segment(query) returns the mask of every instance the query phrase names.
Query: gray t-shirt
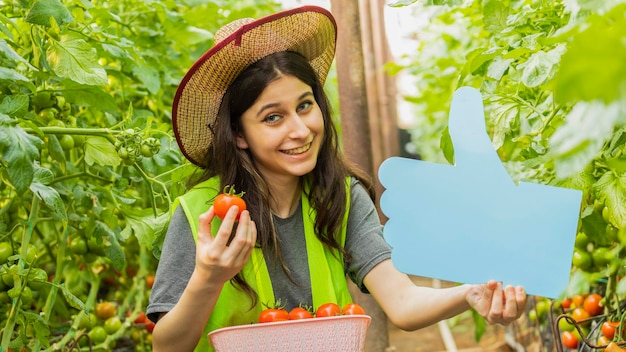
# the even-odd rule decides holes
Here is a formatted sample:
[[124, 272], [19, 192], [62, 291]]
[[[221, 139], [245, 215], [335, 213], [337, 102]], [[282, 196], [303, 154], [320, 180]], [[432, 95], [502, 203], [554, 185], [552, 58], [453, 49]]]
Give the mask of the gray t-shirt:
[[[159, 314], [170, 311], [178, 301], [194, 269], [195, 263], [195, 244], [189, 224], [182, 208], [177, 208], [172, 218], [164, 241], [163, 248], [149, 302], [147, 314], [152, 321], [156, 321]], [[364, 293], [367, 289], [363, 284], [363, 279], [372, 268], [384, 260], [390, 258], [391, 249], [382, 236], [382, 227], [374, 204], [365, 189], [354, 179], [352, 185], [350, 210], [348, 220], [345, 249], [352, 256], [352, 260], [346, 264], [346, 274]], [[302, 216], [301, 204], [293, 215], [285, 219], [274, 217], [275, 224], [282, 246], [285, 261], [295, 283], [288, 279], [280, 265], [271, 261], [267, 262], [269, 272], [275, 297], [280, 299], [290, 309], [302, 303], [312, 307], [312, 298]]]

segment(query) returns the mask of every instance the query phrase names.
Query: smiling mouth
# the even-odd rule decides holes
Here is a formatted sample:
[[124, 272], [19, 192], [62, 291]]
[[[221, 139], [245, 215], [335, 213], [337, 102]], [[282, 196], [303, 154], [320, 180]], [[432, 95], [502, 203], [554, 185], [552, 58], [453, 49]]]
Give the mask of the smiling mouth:
[[309, 143], [301, 147], [287, 150], [281, 150], [281, 152], [290, 155], [296, 155], [304, 153], [308, 151], [311, 147], [312, 143]]

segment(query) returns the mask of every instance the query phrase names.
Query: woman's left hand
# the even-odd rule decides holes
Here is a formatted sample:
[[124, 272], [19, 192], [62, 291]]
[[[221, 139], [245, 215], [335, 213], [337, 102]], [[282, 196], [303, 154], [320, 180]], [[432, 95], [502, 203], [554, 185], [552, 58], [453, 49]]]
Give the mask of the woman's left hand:
[[524, 313], [527, 300], [527, 295], [522, 287], [506, 286], [504, 289], [501, 282], [491, 281], [486, 284], [478, 285], [471, 285], [466, 295], [466, 299], [470, 306], [473, 308], [491, 324], [499, 324], [506, 325], [517, 319]]

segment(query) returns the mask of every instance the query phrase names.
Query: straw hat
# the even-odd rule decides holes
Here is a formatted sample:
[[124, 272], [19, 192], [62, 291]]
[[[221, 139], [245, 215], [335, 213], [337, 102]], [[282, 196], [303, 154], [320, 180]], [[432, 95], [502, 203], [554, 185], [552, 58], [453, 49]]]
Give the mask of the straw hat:
[[174, 133], [182, 153], [193, 163], [199, 165], [210, 145], [212, 136], [208, 127], [215, 120], [223, 97], [228, 87], [245, 68], [266, 56], [281, 51], [293, 51], [305, 56], [316, 72], [321, 82], [325, 81], [334, 57], [336, 40], [336, 23], [330, 12], [318, 6], [304, 6], [273, 14], [256, 20], [250, 19], [237, 20], [223, 27], [215, 33], [215, 45], [204, 54], [189, 70], [178, 87], [173, 103], [173, 113], [172, 117]]

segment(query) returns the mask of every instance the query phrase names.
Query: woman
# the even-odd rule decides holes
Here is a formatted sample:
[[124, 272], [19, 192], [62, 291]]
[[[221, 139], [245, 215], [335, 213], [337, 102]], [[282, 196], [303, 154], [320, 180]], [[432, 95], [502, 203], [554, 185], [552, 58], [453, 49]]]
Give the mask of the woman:
[[[490, 322], [506, 324], [518, 318], [525, 308], [526, 296], [523, 288], [503, 287], [494, 281], [481, 285], [465, 285], [444, 289], [433, 289], [414, 285], [410, 278], [396, 269], [390, 259], [391, 250], [382, 237], [382, 229], [373, 200], [372, 184], [365, 175], [347, 164], [343, 158], [323, 85], [334, 56], [337, 26], [329, 11], [316, 7], [306, 6], [274, 14], [255, 21], [245, 20], [232, 23], [216, 33], [216, 44], [189, 70], [175, 96], [173, 122], [177, 140], [185, 156], [203, 169], [202, 179], [178, 201], [165, 240], [148, 311], [148, 317], [157, 323], [153, 333], [153, 351], [209, 350], [206, 333], [221, 327], [255, 322], [261, 310], [280, 301], [289, 309], [303, 304], [315, 308], [326, 301], [343, 305], [351, 301], [346, 275], [364, 292], [371, 293], [392, 323], [404, 330], [415, 330], [473, 308]], [[216, 217], [212, 201], [227, 185], [245, 193], [246, 211], [233, 205], [222, 220]]]

